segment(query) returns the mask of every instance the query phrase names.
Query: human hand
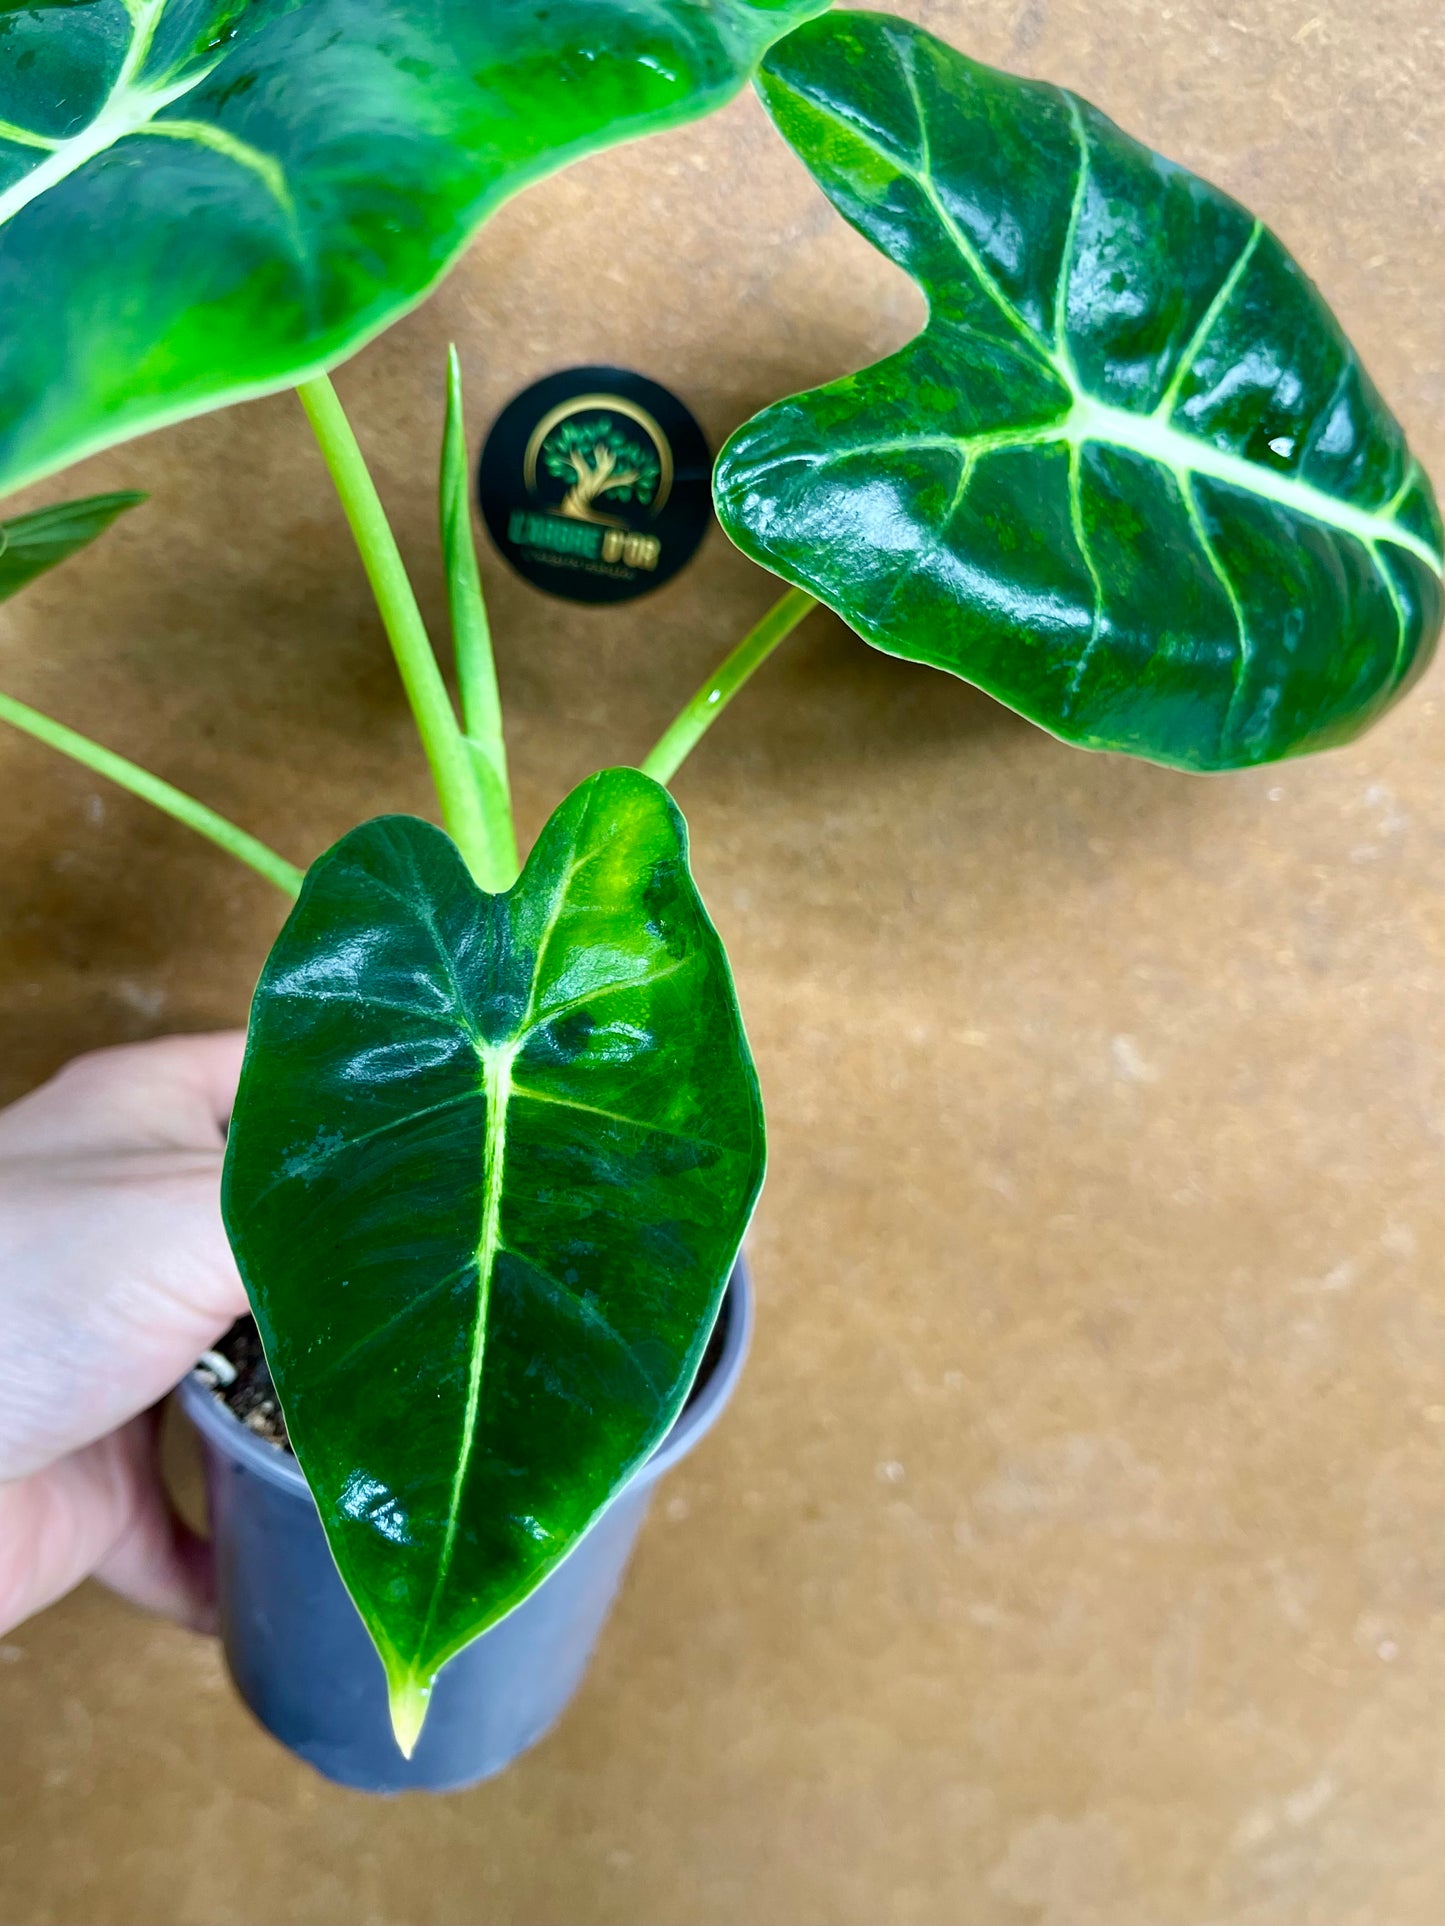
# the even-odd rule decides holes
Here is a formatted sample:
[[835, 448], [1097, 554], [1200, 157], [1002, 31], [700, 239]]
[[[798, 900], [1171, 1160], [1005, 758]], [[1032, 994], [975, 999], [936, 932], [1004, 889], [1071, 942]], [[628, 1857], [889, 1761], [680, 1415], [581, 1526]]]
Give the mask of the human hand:
[[0, 1112], [0, 1634], [93, 1575], [137, 1603], [208, 1630], [212, 1619], [208, 1551], [178, 1519], [167, 1501], [156, 1460], [157, 1403], [247, 1306], [223, 1228], [218, 1195], [226, 1125], [235, 1093], [244, 1038], [237, 1032], [174, 1038], [99, 1051], [77, 1059], [41, 1088]]

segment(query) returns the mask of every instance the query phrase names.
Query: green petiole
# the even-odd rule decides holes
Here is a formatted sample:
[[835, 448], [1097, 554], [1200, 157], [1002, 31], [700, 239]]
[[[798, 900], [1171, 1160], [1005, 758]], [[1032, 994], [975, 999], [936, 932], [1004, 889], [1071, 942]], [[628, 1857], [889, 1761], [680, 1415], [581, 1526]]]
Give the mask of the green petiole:
[[296, 387], [349, 523], [391, 646], [433, 778], [445, 825], [479, 883], [487, 888], [491, 847], [481, 799], [466, 746], [392, 531], [354, 434], [328, 377], [320, 374]]
[[180, 790], [115, 753], [12, 697], [0, 694], [0, 719], [87, 767], [183, 823], [256, 871], [293, 900], [299, 895], [304, 873], [264, 844]]
[[[481, 887], [496, 894], [510, 888], [519, 871], [496, 669], [472, 532], [459, 366], [454, 348], [449, 357], [447, 410], [440, 476], [441, 530], [463, 715], [459, 725], [391, 529], [351, 428], [328, 378], [320, 375], [297, 389], [330, 471], [375, 597], [434, 778], [445, 824]], [[143, 799], [244, 863], [294, 901], [302, 886], [303, 872], [253, 836], [178, 788], [15, 698], [0, 693], [0, 719]], [[643, 772], [665, 785], [735, 693], [818, 603], [802, 590], [790, 589], [760, 620], [687, 704], [641, 765]]]
[[686, 757], [741, 688], [793, 629], [818, 605], [816, 598], [799, 589], [791, 588], [775, 603], [721, 664], [713, 676], [701, 686], [639, 766], [643, 772], [664, 785], [668, 784]]
[[515, 882], [520, 870], [511, 803], [501, 704], [491, 638], [473, 535], [459, 359], [454, 345], [449, 349], [446, 417], [440, 473], [440, 523], [465, 741], [480, 798], [485, 849], [485, 871], [477, 870], [477, 881], [491, 892], [505, 891]]

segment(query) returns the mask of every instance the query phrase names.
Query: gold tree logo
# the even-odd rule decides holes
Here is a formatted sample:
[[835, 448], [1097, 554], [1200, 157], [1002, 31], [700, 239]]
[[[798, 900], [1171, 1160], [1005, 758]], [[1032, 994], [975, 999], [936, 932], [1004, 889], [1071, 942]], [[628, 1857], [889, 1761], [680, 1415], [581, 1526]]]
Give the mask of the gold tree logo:
[[565, 517], [596, 523], [616, 522], [597, 506], [606, 500], [620, 504], [635, 500], [644, 506], [651, 502], [658, 484], [660, 469], [655, 453], [625, 433], [608, 416], [575, 417], [561, 423], [548, 435], [541, 449], [542, 464], [553, 477], [572, 480], [558, 510]]

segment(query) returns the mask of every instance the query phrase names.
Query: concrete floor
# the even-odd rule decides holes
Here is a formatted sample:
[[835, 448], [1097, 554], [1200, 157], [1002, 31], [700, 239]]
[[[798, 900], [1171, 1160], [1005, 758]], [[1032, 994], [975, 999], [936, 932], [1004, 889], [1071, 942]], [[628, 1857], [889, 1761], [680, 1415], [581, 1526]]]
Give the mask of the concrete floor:
[[[957, 682], [879, 657], [818, 616], [753, 685], [678, 781], [702, 885], [732, 953], [771, 1113], [772, 1171], [755, 1230], [758, 1344], [733, 1414], [663, 1492], [589, 1682], [559, 1731], [502, 1780], [468, 1795], [378, 1806], [315, 1779], [250, 1724], [210, 1647], [87, 1589], [0, 1643], [0, 1918], [28, 1926], [693, 1923], [1420, 1926], [1440, 1917], [1439, 802], [1440, 674], [1355, 748], [1247, 776], [1206, 781], [1067, 750]], [[301, 860], [380, 807], [428, 808], [423, 773], [365, 589], [296, 405], [286, 396], [181, 427], [85, 464], [72, 491], [134, 483], [154, 501], [0, 618], [1, 685], [159, 768]], [[915, 325], [914, 293], [832, 216], [750, 99], [702, 125], [588, 163], [513, 202], [431, 304], [362, 356], [340, 381], [436, 613], [432, 480], [444, 343], [462, 347], [475, 428], [539, 373], [586, 360], [632, 364], [687, 397], [715, 441], [759, 403], [877, 356]], [[941, 0], [911, 11], [982, 58], [1075, 84], [1134, 131], [1233, 190], [1275, 225], [1324, 287], [1437, 475], [1440, 449], [1439, 14], [1429, 0]], [[0, 740], [0, 1096], [14, 1096], [81, 1046], [240, 1019], [280, 903], [203, 845], [27, 742]], [[493, 567], [492, 594], [524, 829], [594, 766], [635, 757], [772, 592], [715, 531], [694, 567], [649, 601], [607, 613], [547, 602]]]

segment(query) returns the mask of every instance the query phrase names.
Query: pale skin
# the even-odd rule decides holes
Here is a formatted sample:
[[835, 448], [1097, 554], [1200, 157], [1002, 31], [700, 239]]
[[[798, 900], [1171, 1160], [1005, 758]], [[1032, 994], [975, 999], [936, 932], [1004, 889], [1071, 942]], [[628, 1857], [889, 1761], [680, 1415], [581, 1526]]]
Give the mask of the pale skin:
[[225, 1137], [244, 1041], [238, 1032], [166, 1039], [96, 1052], [75, 1060], [48, 1083], [0, 1112], [0, 1635], [93, 1576], [141, 1606], [210, 1630], [213, 1604], [206, 1549], [177, 1518], [165, 1494], [156, 1462], [156, 1406], [245, 1307], [245, 1296], [221, 1223], [218, 1188]]

